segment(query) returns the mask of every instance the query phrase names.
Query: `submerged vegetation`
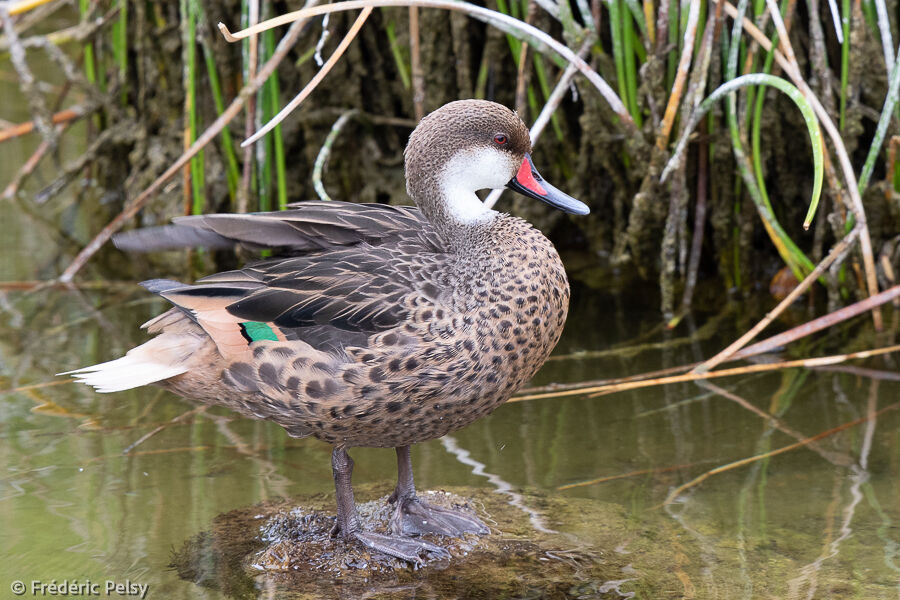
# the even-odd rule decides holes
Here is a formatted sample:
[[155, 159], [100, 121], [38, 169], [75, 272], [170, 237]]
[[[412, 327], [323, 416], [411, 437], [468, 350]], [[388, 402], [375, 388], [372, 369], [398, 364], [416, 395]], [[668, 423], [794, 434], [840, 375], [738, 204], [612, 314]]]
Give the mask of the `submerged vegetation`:
[[[749, 291], [781, 271], [826, 292], [832, 308], [889, 287], [900, 264], [900, 172], [897, 168], [898, 91], [896, 3], [877, 0], [692, 2], [613, 0], [490, 0], [483, 6], [452, 0], [361, 0], [321, 6], [284, 3], [183, 1], [163, 4], [118, 0], [28, 0], [1, 7], [4, 30], [0, 48], [9, 57], [33, 120], [0, 129], [0, 142], [34, 130], [43, 140], [3, 193], [27, 205], [36, 195], [21, 192], [25, 178], [54, 155], [73, 120], [87, 119], [86, 153], [52, 169], [55, 176], [36, 193], [64, 229], [72, 196], [59, 194], [87, 172], [98, 185], [78, 190], [82, 200], [104, 189], [107, 227], [92, 221], [88, 235], [98, 234], [70, 265], [59, 264], [62, 280], [70, 281], [113, 232], [137, 217], [156, 223], [182, 212], [272, 210], [315, 195], [356, 201], [405, 202], [401, 153], [408, 133], [422, 114], [459, 97], [489, 98], [515, 107], [532, 128], [537, 150], [570, 192], [592, 205], [592, 216], [575, 221], [514, 199], [514, 209], [553, 233], [561, 248], [589, 250], [601, 265], [659, 280], [663, 314], [669, 319], [688, 310], [698, 277], [718, 276], [726, 290]], [[229, 32], [278, 15], [279, 19], [233, 38]], [[51, 61], [39, 79], [31, 66], [36, 56]], [[277, 114], [286, 115], [304, 103], [269, 132], [262, 127]], [[254, 144], [237, 144], [259, 130]]]

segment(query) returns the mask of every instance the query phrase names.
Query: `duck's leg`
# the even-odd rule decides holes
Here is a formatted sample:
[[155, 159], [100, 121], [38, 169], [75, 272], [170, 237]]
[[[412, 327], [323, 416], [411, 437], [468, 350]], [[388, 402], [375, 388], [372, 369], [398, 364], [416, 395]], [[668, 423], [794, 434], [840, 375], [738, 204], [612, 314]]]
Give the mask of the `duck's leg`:
[[332, 466], [336, 492], [337, 508], [337, 521], [332, 531], [332, 536], [340, 535], [346, 541], [357, 541], [369, 548], [412, 563], [416, 566], [422, 566], [429, 557], [448, 557], [449, 553], [445, 549], [422, 540], [396, 535], [385, 535], [363, 530], [356, 507], [351, 482], [353, 463], [345, 448], [335, 447], [332, 454]]
[[437, 534], [454, 537], [459, 537], [466, 533], [486, 534], [491, 530], [478, 518], [465, 512], [446, 509], [432, 505], [418, 498], [415, 490], [409, 446], [396, 447], [398, 462], [398, 481], [396, 489], [388, 501], [398, 505], [391, 519], [391, 529], [395, 534], [406, 535]]

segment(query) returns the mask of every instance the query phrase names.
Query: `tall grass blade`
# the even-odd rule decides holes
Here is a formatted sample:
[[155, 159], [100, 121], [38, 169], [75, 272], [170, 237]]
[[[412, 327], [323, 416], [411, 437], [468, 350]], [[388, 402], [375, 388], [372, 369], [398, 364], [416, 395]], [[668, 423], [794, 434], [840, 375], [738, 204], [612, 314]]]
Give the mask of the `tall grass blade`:
[[113, 52], [118, 69], [120, 90], [120, 101], [123, 106], [127, 104], [128, 91], [127, 88], [127, 75], [128, 61], [127, 63], [128, 39], [127, 22], [128, 14], [127, 10], [128, 4], [127, 0], [118, 0], [119, 15], [112, 28]]
[[[196, 32], [197, 0], [181, 0], [180, 5], [182, 20], [182, 33], [184, 61], [185, 66], [183, 78], [185, 92], [189, 145], [194, 143], [197, 138], [198, 123], [197, 110], [197, 85]], [[191, 213], [201, 215], [205, 208], [204, 185], [204, 152], [200, 151], [190, 160], [191, 186]]]
[[[84, 46], [84, 59], [85, 77], [90, 84], [96, 84], [97, 81], [93, 42], [87, 41]], [[91, 4], [90, 0], [79, 0], [79, 12], [83, 22], [90, 14]]]
[[642, 116], [638, 107], [637, 90], [637, 68], [635, 60], [635, 47], [640, 45], [639, 43], [635, 44], [636, 38], [630, 11], [620, 9], [620, 15], [622, 19], [622, 33], [623, 41], [624, 63], [629, 111], [637, 126], [641, 128], [642, 122]]
[[621, 0], [607, 0], [607, 5], [609, 13], [609, 18], [610, 36], [612, 41], [613, 55], [616, 73], [616, 79], [619, 96], [625, 104], [627, 108], [630, 104], [625, 69], [624, 46], [622, 29], [623, 21], [620, 9]]
[[[546, 71], [543, 64], [541, 55], [534, 53], [533, 60], [535, 71], [544, 101], [547, 102], [551, 96], [551, 91]], [[563, 141], [564, 135], [558, 117], [555, 113], [551, 116], [551, 120], [555, 135], [559, 141]], [[535, 115], [538, 113], [536, 98], [534, 98], [535, 102], [533, 106], [529, 106]], [[530, 101], [533, 96], [533, 92], [529, 97]]]
[[[274, 162], [276, 182], [277, 204], [279, 210], [284, 210], [287, 205], [286, 160], [282, 130], [279, 124], [273, 129]], [[278, 113], [280, 101], [280, 89], [277, 70], [268, 79], [265, 87], [268, 104], [267, 111], [271, 116]], [[263, 35], [263, 46], [265, 54], [264, 60], [268, 60], [273, 54], [275, 49], [274, 32], [270, 30]]]
[[396, 23], [392, 20], [387, 23], [385, 28], [393, 58], [404, 89], [409, 90], [411, 86], [410, 70], [407, 66], [407, 61], [397, 40], [396, 31]]
[[[766, 94], [763, 89], [759, 89], [754, 99], [748, 99], [748, 103], [752, 103], [754, 107], [751, 123], [751, 152], [752, 164], [761, 198], [770, 211], [772, 211], [771, 203], [768, 194], [763, 174], [761, 154], [761, 134], [762, 110]], [[778, 35], [776, 31], [771, 40], [772, 48], [767, 53], [764, 59], [762, 69], [762, 73], [770, 73], [774, 58], [774, 50], [778, 42]], [[788, 0], [783, 0], [780, 9], [783, 15], [788, 7]]]
[[[197, 28], [199, 40], [202, 48], [211, 92], [218, 116], [222, 115], [225, 109], [223, 95], [213, 52], [207, 34], [208, 21], [202, 3], [197, 3]], [[232, 205], [234, 204], [240, 180], [240, 169], [234, 144], [229, 127], [225, 125], [222, 131], [222, 146], [225, 159], [226, 180]]]
[[667, 83], [670, 89], [675, 79], [681, 38], [679, 34], [679, 15], [680, 13], [678, 0], [660, 0], [664, 2], [668, 1], [669, 5], [668, 12], [668, 37], [669, 43], [674, 47], [667, 54], [668, 63], [667, 68]]

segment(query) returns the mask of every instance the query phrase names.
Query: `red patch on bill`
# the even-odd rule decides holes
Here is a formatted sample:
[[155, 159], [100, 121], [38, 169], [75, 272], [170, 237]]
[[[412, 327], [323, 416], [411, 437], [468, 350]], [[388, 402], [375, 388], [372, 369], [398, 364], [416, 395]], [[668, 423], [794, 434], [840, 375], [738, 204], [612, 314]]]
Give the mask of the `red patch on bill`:
[[529, 190], [542, 196], [548, 195], [546, 191], [534, 177], [532, 173], [532, 167], [530, 162], [526, 157], [522, 163], [515, 178], [518, 183]]

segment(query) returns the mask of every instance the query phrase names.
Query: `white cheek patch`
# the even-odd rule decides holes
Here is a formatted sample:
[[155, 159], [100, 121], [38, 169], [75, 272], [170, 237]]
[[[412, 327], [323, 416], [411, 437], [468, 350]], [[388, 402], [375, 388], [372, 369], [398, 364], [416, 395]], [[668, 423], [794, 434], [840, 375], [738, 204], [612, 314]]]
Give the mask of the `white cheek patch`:
[[503, 188], [515, 174], [518, 166], [513, 157], [505, 152], [487, 147], [480, 147], [457, 151], [443, 168], [440, 180], [442, 194], [453, 217], [460, 222], [465, 223], [481, 222], [493, 218], [497, 213], [485, 206], [474, 192], [478, 190]]

